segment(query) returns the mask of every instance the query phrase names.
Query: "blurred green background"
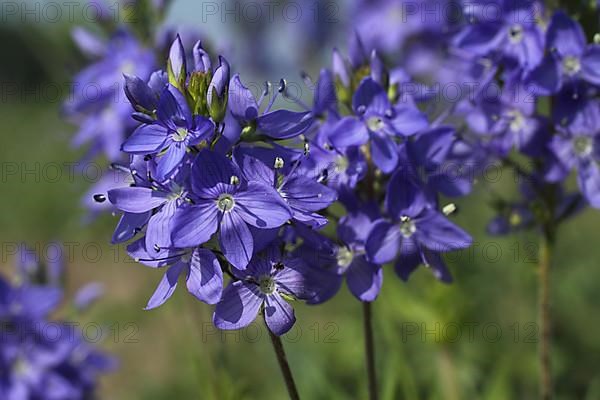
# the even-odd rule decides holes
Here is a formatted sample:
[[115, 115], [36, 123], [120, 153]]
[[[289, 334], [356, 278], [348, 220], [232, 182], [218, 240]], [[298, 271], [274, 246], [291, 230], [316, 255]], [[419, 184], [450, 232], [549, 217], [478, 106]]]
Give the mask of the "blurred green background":
[[[185, 290], [178, 290], [171, 301], [155, 311], [142, 310], [163, 273], [131, 262], [122, 247], [110, 246], [109, 239], [117, 219], [107, 214], [87, 223], [80, 199], [92, 184], [78, 173], [71, 181], [64, 168], [58, 180], [48, 166], [78, 161], [85, 152], [68, 146], [75, 128], [60, 119], [60, 100], [50, 101], [43, 96], [5, 96], [8, 82], [37, 91], [53, 82], [62, 84], [85, 63], [68, 36], [71, 24], [16, 23], [3, 23], [0, 30], [2, 105], [0, 109], [0, 234], [2, 270], [9, 271], [13, 262], [7, 251], [11, 243], [25, 242], [43, 251], [45, 244], [56, 240], [71, 244], [73, 251], [68, 263], [68, 293], [93, 280], [105, 284], [106, 294], [89, 312], [77, 318], [82, 326], [102, 326], [101, 345], [120, 359], [120, 369], [101, 380], [100, 399], [282, 399], [287, 396], [266, 331], [259, 323], [237, 333], [219, 333], [211, 325], [212, 308], [193, 299]], [[524, 234], [495, 239], [485, 234], [485, 225], [492, 215], [489, 189], [480, 183], [472, 196], [459, 202], [458, 222], [475, 236], [474, 248], [447, 257], [456, 282], [450, 286], [438, 283], [430, 272], [421, 267], [408, 284], [397, 279], [391, 267], [386, 270], [383, 291], [373, 307], [378, 371], [382, 399], [531, 399], [537, 397], [537, 330], [536, 235]], [[589, 209], [566, 224], [559, 233], [552, 269], [553, 363], [557, 399], [600, 399], [600, 278], [599, 213]], [[344, 288], [334, 300], [315, 308], [296, 304], [297, 325], [283, 340], [303, 399], [364, 399], [367, 395], [363, 350], [361, 305]], [[507, 196], [516, 189], [508, 172], [494, 189]], [[186, 1], [177, 2], [170, 20], [178, 22]], [[23, 175], [26, 168], [38, 171]]]

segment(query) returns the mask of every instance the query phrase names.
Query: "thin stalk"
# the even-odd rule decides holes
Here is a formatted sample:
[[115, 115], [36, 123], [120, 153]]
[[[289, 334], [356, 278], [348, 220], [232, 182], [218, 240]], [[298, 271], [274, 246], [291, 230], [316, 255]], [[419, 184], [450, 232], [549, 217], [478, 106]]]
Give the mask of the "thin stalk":
[[538, 273], [539, 285], [538, 311], [539, 315], [541, 334], [539, 345], [539, 358], [540, 400], [548, 400], [552, 399], [551, 352], [551, 323], [550, 300], [550, 268], [553, 246], [553, 240], [552, 235], [546, 232], [542, 237], [540, 242], [539, 257], [539, 269]]
[[291, 400], [299, 400], [300, 398], [294, 380], [291, 370], [289, 366], [285, 352], [280, 337], [271, 332], [267, 325], [267, 330], [269, 334], [273, 347], [277, 357], [278, 363], [286, 385], [289, 396]]
[[375, 355], [373, 331], [372, 321], [371, 302], [362, 302], [363, 306], [364, 326], [365, 349], [367, 373], [368, 377], [369, 395], [369, 400], [378, 400], [377, 382], [375, 364]]

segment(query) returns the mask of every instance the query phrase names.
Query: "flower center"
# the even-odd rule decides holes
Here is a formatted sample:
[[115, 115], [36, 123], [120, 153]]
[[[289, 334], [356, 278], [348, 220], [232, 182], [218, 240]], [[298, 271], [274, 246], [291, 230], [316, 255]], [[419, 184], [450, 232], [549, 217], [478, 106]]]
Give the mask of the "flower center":
[[121, 64], [120, 69], [121, 73], [124, 74], [133, 75], [135, 71], [135, 64], [131, 61], [128, 60]]
[[379, 117], [374, 116], [367, 119], [367, 126], [370, 131], [377, 131], [381, 130], [384, 126], [384, 121]]
[[572, 56], [567, 56], [563, 59], [562, 64], [562, 66], [564, 73], [570, 76], [577, 74], [581, 69], [581, 64], [579, 58]]
[[525, 122], [525, 118], [521, 111], [515, 109], [508, 112], [508, 115], [511, 120], [509, 127], [512, 133], [517, 132], [521, 130], [524, 126]]
[[518, 24], [514, 24], [516, 25], [512, 25], [509, 29], [509, 38], [512, 44], [516, 44], [520, 43], [523, 39], [523, 29], [522, 25]]
[[176, 129], [172, 136], [173, 140], [177, 142], [181, 142], [185, 140], [185, 139], [189, 133], [188, 129], [180, 127]]
[[234, 208], [235, 202], [235, 201], [232, 195], [228, 194], [222, 194], [218, 197], [217, 202], [217, 206], [220, 211], [227, 212]]
[[275, 281], [271, 276], [267, 275], [266, 275], [259, 278], [259, 288], [262, 293], [268, 295], [275, 293], [276, 287]]
[[514, 210], [516, 211], [512, 211], [509, 216], [509, 224], [512, 226], [519, 226], [522, 222], [522, 218], [518, 211]]
[[572, 141], [572, 145], [575, 152], [578, 156], [583, 157], [588, 156], [592, 153], [593, 149], [593, 142], [591, 137], [585, 136], [576, 136]]
[[16, 375], [22, 376], [27, 375], [28, 371], [30, 370], [30, 366], [28, 362], [24, 358], [20, 357], [18, 357], [14, 364], [14, 370]]
[[177, 200], [178, 199], [182, 197], [184, 193], [184, 188], [176, 184], [173, 184], [171, 193], [168, 194], [167, 199], [169, 201]]
[[341, 173], [345, 172], [348, 169], [349, 165], [349, 161], [347, 157], [343, 156], [337, 156], [335, 160], [335, 168], [336, 172]]
[[410, 218], [406, 216], [402, 216], [401, 219], [400, 227], [400, 231], [404, 238], [410, 238], [416, 231], [416, 226], [414, 222]]
[[336, 257], [338, 266], [343, 267], [341, 268], [346, 268], [352, 263], [354, 256], [353, 252], [349, 249], [346, 247], [340, 247], [338, 250]]

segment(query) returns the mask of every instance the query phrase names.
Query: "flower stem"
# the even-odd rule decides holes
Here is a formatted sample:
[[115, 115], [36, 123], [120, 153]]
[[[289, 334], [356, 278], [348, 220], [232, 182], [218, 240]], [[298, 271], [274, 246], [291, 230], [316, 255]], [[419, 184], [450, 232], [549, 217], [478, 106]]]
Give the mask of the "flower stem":
[[362, 302], [363, 306], [364, 327], [365, 347], [366, 362], [369, 390], [369, 400], [378, 400], [377, 383], [375, 365], [375, 354], [372, 322], [371, 303], [369, 302]]
[[291, 370], [289, 366], [285, 352], [280, 337], [271, 332], [271, 330], [267, 327], [268, 332], [274, 349], [277, 357], [278, 363], [284, 379], [288, 392], [289, 396], [291, 400], [299, 400], [300, 398], [294, 380]]
[[539, 253], [539, 290], [538, 309], [541, 331], [541, 336], [539, 346], [539, 358], [540, 400], [550, 400], [552, 396], [551, 359], [550, 355], [551, 349], [551, 324], [550, 301], [550, 284], [549, 280], [553, 243], [553, 236], [547, 232], [541, 238]]

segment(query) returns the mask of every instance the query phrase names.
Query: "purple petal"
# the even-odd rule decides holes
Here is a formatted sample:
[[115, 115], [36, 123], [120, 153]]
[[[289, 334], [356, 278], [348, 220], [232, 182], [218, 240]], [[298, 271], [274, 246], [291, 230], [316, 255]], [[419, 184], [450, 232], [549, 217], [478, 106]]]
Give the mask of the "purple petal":
[[427, 212], [424, 216], [415, 221], [416, 227], [415, 238], [427, 248], [436, 252], [445, 252], [453, 250], [463, 249], [469, 246], [472, 242], [471, 236], [440, 213], [432, 210]]
[[231, 181], [231, 177], [234, 176], [241, 178], [241, 173], [226, 156], [207, 150], [203, 150], [198, 155], [192, 166], [192, 187], [195, 194], [202, 194], [210, 196], [217, 196], [221, 193], [218, 191], [208, 190], [224, 184], [229, 185]]
[[397, 146], [390, 136], [377, 133], [371, 133], [371, 149], [373, 160], [376, 166], [385, 173], [391, 173], [397, 165], [399, 157]]
[[370, 260], [375, 263], [380, 264], [384, 264], [394, 259], [398, 253], [400, 248], [402, 235], [399, 227], [396, 225], [383, 220], [380, 220], [375, 223], [367, 239], [365, 247]]
[[275, 277], [278, 286], [280, 290], [297, 298], [305, 300], [314, 297], [315, 294], [310, 281], [309, 281], [311, 270], [300, 258], [290, 258], [285, 260], [284, 259], [285, 268], [277, 273]]
[[135, 154], [150, 154], [159, 152], [162, 149], [167, 136], [167, 129], [161, 125], [155, 124], [149, 125], [145, 124], [138, 127], [122, 145], [122, 151]]
[[224, 213], [220, 226], [219, 241], [221, 248], [226, 259], [237, 269], [244, 270], [252, 257], [253, 253], [253, 243], [252, 236], [246, 223], [238, 213], [234, 210], [229, 212]]
[[103, 56], [106, 52], [107, 48], [106, 43], [97, 35], [85, 28], [78, 26], [72, 30], [71, 35], [74, 41], [77, 45], [81, 51], [91, 56], [99, 57]]
[[267, 296], [265, 304], [265, 317], [267, 326], [275, 335], [280, 336], [284, 334], [290, 330], [296, 320], [293, 308], [279, 294], [275, 293], [272, 295]]
[[166, 255], [161, 254], [159, 259], [148, 252], [146, 248], [146, 239], [144, 237], [133, 242], [127, 246], [127, 252], [129, 256], [137, 262], [149, 267], [156, 268], [173, 264], [181, 259], [182, 252], [178, 250], [173, 250]]
[[270, 187], [258, 182], [250, 182], [247, 187], [247, 190], [240, 192], [235, 195], [235, 208], [240, 217], [247, 223], [259, 228], [275, 228], [281, 226], [293, 216], [290, 209], [276, 189]]
[[335, 106], [336, 100], [335, 86], [332, 74], [328, 69], [322, 69], [319, 76], [315, 90], [313, 112], [315, 115], [319, 115], [331, 108]]
[[180, 37], [178, 33], [170, 48], [168, 60], [176, 81], [180, 81], [181, 79], [185, 77], [187, 68], [186, 67], [186, 56], [185, 51]]
[[424, 254], [424, 260], [427, 267], [429, 267], [437, 279], [445, 283], [450, 283], [453, 281], [452, 277], [443, 260], [440, 254], [438, 253], [426, 251]]
[[445, 161], [453, 145], [455, 132], [452, 127], [443, 126], [429, 130], [418, 135], [417, 139], [413, 142], [409, 142], [409, 150], [411, 154], [417, 161], [419, 165], [426, 166], [438, 166]]
[[575, 21], [562, 11], [558, 11], [553, 16], [547, 31], [547, 48], [554, 49], [562, 56], [579, 56], [583, 53], [586, 41], [585, 36], [581, 27], [578, 22]]
[[481, 55], [485, 55], [490, 51], [494, 49], [498, 46], [499, 42], [504, 36], [500, 34], [500, 30], [503, 26], [501, 24], [491, 23], [488, 22], [469, 25], [460, 34], [456, 43], [460, 47], [466, 51]]
[[179, 262], [168, 268], [149, 301], [145, 309], [148, 310], [156, 308], [160, 306], [172, 296], [177, 286], [177, 282], [180, 275], [186, 266], [183, 262]]
[[179, 167], [182, 161], [185, 156], [187, 147], [183, 142], [171, 142], [171, 143], [166, 152], [161, 156], [157, 160], [157, 167], [156, 172], [158, 179], [162, 181], [175, 171], [177, 167]]
[[375, 114], [381, 116], [385, 115], [391, 108], [391, 106], [386, 93], [382, 86], [380, 85], [371, 78], [366, 78], [362, 80], [353, 97], [352, 104], [353, 108], [356, 112], [361, 113], [361, 109], [364, 108], [367, 114]]
[[133, 213], [144, 213], [158, 207], [166, 202], [168, 194], [164, 192], [142, 187], [124, 187], [108, 190], [108, 196], [109, 200], [114, 206], [123, 211]]
[[272, 138], [279, 139], [287, 139], [295, 137], [305, 132], [312, 124], [314, 120], [311, 112], [297, 112], [286, 110], [278, 110], [262, 115], [257, 119], [258, 127], [264, 134]]
[[[164, 123], [168, 123], [171, 128], [175, 130], [177, 126], [183, 126], [184, 120], [189, 125], [192, 121], [192, 115], [188, 104], [185, 98], [177, 88], [171, 85], [169, 85], [162, 91], [157, 111], [158, 119]], [[173, 123], [178, 125], [172, 125]]]
[[581, 61], [582, 73], [583, 78], [589, 82], [600, 86], [600, 46], [596, 45], [591, 45], [586, 51]]
[[560, 88], [562, 84], [561, 79], [560, 65], [554, 57], [550, 56], [546, 56], [542, 61], [528, 76], [526, 84], [531, 93], [537, 96], [547, 96], [557, 92]]
[[336, 78], [340, 80], [345, 87], [349, 87], [350, 83], [349, 68], [345, 59], [335, 47], [332, 55], [332, 69], [334, 74]]
[[254, 321], [263, 302], [263, 296], [256, 285], [242, 282], [243, 281], [237, 281], [228, 285], [223, 292], [221, 300], [217, 303], [213, 317], [213, 322], [217, 328], [225, 330], [232, 330], [244, 328]]
[[208, 88], [207, 96], [207, 100], [209, 108], [213, 101], [212, 97], [214, 89], [219, 97], [223, 96], [226, 86], [229, 82], [230, 78], [230, 67], [227, 61], [223, 56], [219, 56], [219, 65], [216, 69]]
[[223, 277], [221, 267], [217, 259], [211, 251], [204, 249], [196, 248], [192, 254], [192, 258], [190, 264], [189, 274], [186, 280], [187, 290], [201, 301], [210, 304], [216, 304], [221, 298], [223, 282]]
[[161, 209], [150, 218], [146, 232], [146, 248], [156, 257], [162, 254], [164, 249], [171, 247], [171, 234], [170, 223], [177, 209], [177, 205], [175, 201], [169, 201]]
[[151, 211], [140, 213], [124, 213], [121, 217], [117, 226], [112, 236], [111, 243], [114, 244], [123, 243], [133, 238], [147, 223], [151, 215]]
[[206, 242], [216, 231], [218, 227], [218, 210], [214, 203], [210, 201], [205, 203], [183, 208], [177, 211], [173, 218], [171, 239], [174, 246], [181, 248], [193, 247]]
[[591, 206], [596, 208], [600, 208], [600, 171], [597, 165], [593, 162], [587, 162], [579, 166], [578, 180], [579, 186], [584, 196]]
[[415, 108], [411, 107], [398, 107], [393, 110], [393, 117], [387, 120], [393, 128], [397, 134], [404, 136], [410, 136], [427, 128], [429, 124], [426, 116], [422, 112]]
[[412, 273], [415, 271], [422, 262], [422, 258], [419, 251], [416, 248], [412, 251], [403, 251], [398, 259], [395, 264], [395, 271], [400, 278], [404, 281], [407, 281]]
[[330, 188], [311, 179], [301, 176], [295, 176], [287, 181], [280, 191], [285, 198], [288, 204], [295, 210], [309, 211], [312, 212], [321, 210], [327, 207], [337, 200], [337, 192]]
[[100, 283], [96, 282], [91, 283], [87, 284], [81, 288], [76, 292], [74, 300], [74, 304], [77, 309], [81, 311], [86, 309], [99, 298], [104, 294], [105, 290], [104, 285]]
[[426, 197], [422, 189], [415, 183], [412, 170], [400, 169], [392, 176], [388, 185], [385, 202], [387, 211], [397, 220], [402, 216], [415, 217], [425, 208], [427, 204]]
[[208, 53], [204, 50], [202, 46], [201, 41], [197, 41], [193, 47], [193, 55], [195, 66], [194, 72], [200, 72], [204, 73], [212, 71], [212, 64]]
[[340, 219], [337, 229], [338, 238], [347, 244], [361, 243], [365, 242], [373, 225], [373, 222], [365, 212], [356, 212], [351, 214], [348, 214]]
[[228, 104], [232, 114], [239, 121], [244, 124], [255, 120], [258, 116], [258, 106], [253, 94], [248, 88], [243, 85], [240, 79], [239, 74], [235, 74], [232, 78], [230, 82], [228, 98]]
[[[243, 172], [248, 181], [256, 181], [261, 182], [269, 186], [273, 186], [275, 182], [275, 172], [267, 166], [264, 162], [247, 152], [248, 148], [238, 147], [234, 151], [234, 160]], [[274, 166], [275, 157], [271, 161]]]
[[149, 86], [143, 80], [138, 77], [132, 76], [125, 74], [125, 93], [135, 110], [137, 111], [139, 106], [148, 111], [153, 111], [157, 106], [157, 97]]
[[368, 130], [364, 122], [355, 117], [345, 117], [336, 122], [329, 134], [329, 139], [332, 145], [336, 148], [344, 148], [350, 146], [354, 146], [361, 145], [367, 142], [369, 138]]
[[360, 300], [368, 302], [374, 301], [377, 297], [381, 288], [383, 279], [383, 272], [381, 266], [367, 262], [363, 256], [359, 256], [354, 258], [346, 273], [348, 286], [352, 294]]

